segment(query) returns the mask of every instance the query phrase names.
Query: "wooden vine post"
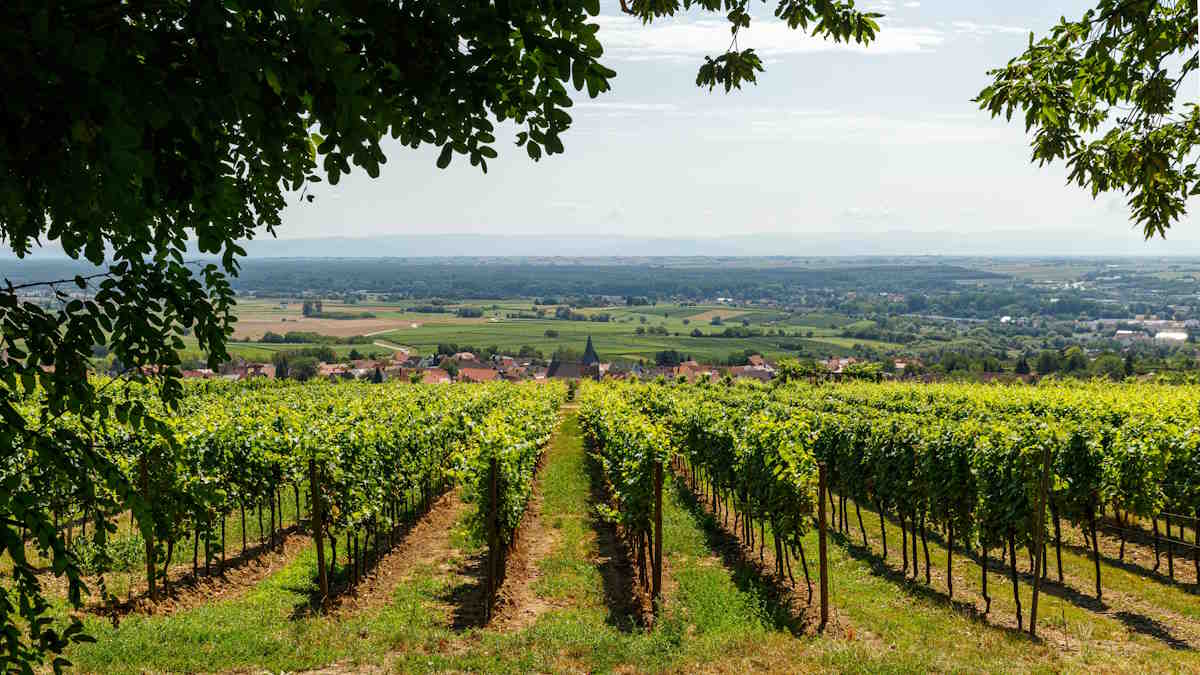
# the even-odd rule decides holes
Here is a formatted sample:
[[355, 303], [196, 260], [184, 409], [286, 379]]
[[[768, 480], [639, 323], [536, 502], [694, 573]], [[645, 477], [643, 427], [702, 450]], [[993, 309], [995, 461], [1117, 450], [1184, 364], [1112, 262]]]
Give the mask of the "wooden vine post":
[[829, 611], [826, 532], [827, 528], [826, 517], [826, 464], [822, 462], [818, 466], [818, 526], [819, 548], [819, 568], [820, 616], [820, 626], [823, 630], [828, 622]]
[[[146, 529], [149, 536], [145, 536], [145, 551], [146, 573], [148, 585], [148, 596], [152, 602], [157, 602], [158, 598], [156, 583], [155, 554], [155, 543], [153, 535], [153, 522], [151, 519], [150, 527]], [[149, 488], [148, 449], [140, 458], [140, 479], [143, 497], [148, 508], [152, 501]]]
[[661, 461], [654, 464], [654, 524], [652, 590], [652, 600], [656, 602], [660, 599], [662, 588], [662, 502], [663, 468]]
[[1039, 573], [1043, 566], [1045, 561], [1044, 533], [1045, 513], [1050, 483], [1051, 469], [1051, 447], [1049, 443], [1044, 444], [1042, 462], [1042, 471], [1035, 511], [1034, 528], [1034, 542], [1035, 562], [1033, 568], [1032, 598], [1030, 612], [1029, 632], [1032, 637], [1036, 637], [1036, 626], [1040, 586], [1043, 575]]
[[487, 600], [485, 606], [485, 620], [490, 621], [492, 614], [497, 588], [498, 559], [500, 553], [497, 520], [498, 500], [497, 477], [498, 467], [496, 459], [493, 455], [489, 463], [489, 492], [487, 516], [487, 529], [488, 549], [486, 577]]
[[323, 533], [323, 518], [320, 494], [319, 476], [315, 460], [309, 460], [310, 487], [312, 495], [311, 514], [313, 535], [315, 542], [318, 564], [318, 574], [322, 603], [329, 597], [329, 588], [328, 569], [325, 564], [325, 557]]

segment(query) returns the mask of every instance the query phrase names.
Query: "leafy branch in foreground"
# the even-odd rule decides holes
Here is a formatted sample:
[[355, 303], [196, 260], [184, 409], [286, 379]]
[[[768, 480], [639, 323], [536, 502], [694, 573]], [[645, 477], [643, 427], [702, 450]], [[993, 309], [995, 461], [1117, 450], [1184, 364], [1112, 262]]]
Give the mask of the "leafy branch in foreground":
[[974, 99], [994, 117], [1023, 111], [1026, 131], [1033, 131], [1032, 160], [1042, 165], [1062, 159], [1069, 169], [1069, 181], [1091, 190], [1093, 197], [1105, 192], [1122, 191], [1127, 197], [1134, 221], [1147, 239], [1162, 235], [1186, 213], [1187, 199], [1200, 193], [1195, 147], [1200, 138], [1200, 111], [1195, 103], [1179, 101], [1180, 88], [1198, 68], [1197, 5], [1190, 0], [1104, 0], [1076, 21], [1063, 20], [1036, 43], [1031, 32], [1027, 50], [1002, 68], [988, 72], [995, 80]]
[[[696, 77], [696, 84], [711, 90], [721, 85], [727, 93], [746, 82], [756, 83], [756, 73], [764, 71], [762, 60], [753, 48], [739, 49], [738, 35], [751, 25], [750, 0], [621, 0], [621, 11], [639, 18], [645, 23], [697, 8], [707, 12], [724, 12], [726, 20], [730, 23], [731, 41], [727, 51], [717, 56], [707, 56]], [[785, 22], [788, 27], [810, 35], [844, 43], [868, 44], [875, 39], [879, 26], [876, 20], [884, 15], [874, 12], [864, 12], [856, 9], [853, 0], [779, 0], [773, 11], [775, 17]]]

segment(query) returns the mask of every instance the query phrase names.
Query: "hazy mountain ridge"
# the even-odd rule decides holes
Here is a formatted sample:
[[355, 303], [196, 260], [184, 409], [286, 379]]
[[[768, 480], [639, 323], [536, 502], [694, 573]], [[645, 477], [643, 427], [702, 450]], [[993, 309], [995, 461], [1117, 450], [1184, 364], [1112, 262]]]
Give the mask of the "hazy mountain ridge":
[[444, 257], [467, 256], [494, 257], [521, 256], [553, 257], [764, 256], [1023, 256], [1200, 255], [1200, 241], [1170, 240], [1143, 241], [1136, 233], [1051, 233], [1030, 231], [1025, 233], [1003, 232], [989, 233], [925, 232], [754, 234], [708, 238], [644, 238], [592, 235], [524, 235], [504, 236], [487, 234], [399, 235], [357, 238], [339, 237], [308, 239], [260, 239], [244, 244], [250, 256], [273, 257]]
[[[317, 238], [263, 238], [241, 243], [250, 258], [513, 258], [616, 258], [639, 259], [673, 257], [802, 257], [1023, 257], [1200, 256], [1200, 239], [1189, 239], [1183, 231], [1167, 240], [1144, 241], [1137, 232], [1100, 230], [1095, 232], [1029, 231], [983, 232], [915, 232], [907, 231], [744, 234], [732, 236], [683, 238], [631, 237], [615, 235], [505, 235], [458, 233], [439, 235], [395, 235], [360, 237], [337, 236]], [[38, 250], [30, 259], [62, 258], [61, 248], [51, 244]]]

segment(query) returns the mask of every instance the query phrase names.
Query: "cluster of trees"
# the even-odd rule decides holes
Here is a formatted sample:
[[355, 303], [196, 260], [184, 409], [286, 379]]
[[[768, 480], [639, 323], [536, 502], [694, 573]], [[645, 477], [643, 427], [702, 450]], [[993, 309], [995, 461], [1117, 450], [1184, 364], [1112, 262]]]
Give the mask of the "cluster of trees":
[[[311, 301], [304, 301], [302, 308], [303, 317], [342, 320], [346, 320], [375, 318], [375, 314], [368, 312], [355, 312], [325, 311], [323, 307], [323, 303], [320, 299]], [[345, 304], [356, 304], [358, 301], [358, 296], [354, 295], [347, 295], [344, 300]]]
[[559, 320], [580, 321], [605, 322], [610, 322], [612, 318], [611, 314], [601, 312], [589, 314], [578, 312], [566, 306], [560, 306], [555, 309], [554, 318]]
[[845, 337], [854, 339], [873, 340], [901, 344], [911, 343], [920, 337], [912, 330], [888, 330], [877, 325], [875, 326], [852, 329], [844, 329], [841, 334]]
[[[1015, 371], [1019, 373], [1029, 373], [1031, 366], [1040, 375], [1060, 374], [1083, 377], [1098, 377], [1119, 380], [1136, 375], [1139, 371], [1139, 365], [1135, 356], [1132, 352], [1123, 356], [1114, 352], [1104, 352], [1091, 359], [1076, 345], [1061, 353], [1051, 350], [1046, 350], [1038, 353], [1032, 364], [1023, 356], [1016, 364]], [[1172, 365], [1174, 370], [1193, 370], [1197, 367], [1194, 359], [1181, 354]]]
[[283, 335], [268, 331], [257, 341], [261, 343], [274, 344], [309, 343], [314, 344], [369, 344], [373, 342], [369, 337], [361, 335], [343, 337], [329, 336], [310, 331], [287, 331]]
[[544, 356], [543, 352], [530, 345], [522, 345], [519, 349], [517, 355], [520, 358], [527, 358], [541, 361], [544, 360]]
[[675, 350], [663, 350], [655, 353], [654, 360], [656, 366], [665, 367], [674, 367], [691, 360], [691, 355]]
[[316, 376], [319, 362], [334, 362], [338, 360], [335, 352], [328, 346], [318, 347], [274, 353], [272, 362], [276, 369], [276, 378], [304, 381]]
[[506, 355], [534, 359], [545, 359], [542, 351], [531, 345], [521, 345], [515, 354], [496, 345], [491, 345], [481, 348], [468, 344], [446, 343], [438, 343], [435, 353], [435, 357], [452, 356], [457, 353], [466, 352], [472, 353], [482, 360], [486, 360], [498, 355]]
[[[1062, 350], [1044, 350], [1019, 356], [1014, 362], [1007, 361], [1002, 354], [943, 351], [930, 360], [929, 370], [942, 374], [996, 373], [1011, 372], [1018, 375], [1063, 376], [1082, 378], [1103, 378], [1116, 381], [1144, 373], [1161, 371], [1186, 372], [1199, 370], [1196, 356], [1189, 352], [1179, 351], [1166, 358], [1150, 355], [1139, 355], [1132, 351], [1121, 354], [1114, 351], [1103, 351], [1091, 357], [1081, 346], [1074, 345]], [[921, 372], [919, 366], [910, 365], [906, 373]]]
[[752, 328], [745, 325], [740, 326], [726, 326], [722, 332], [709, 334], [710, 337], [731, 338], [748, 338], [761, 337], [765, 334], [763, 330], [758, 328]]
[[651, 335], [666, 336], [670, 334], [668, 330], [665, 326], [660, 325], [656, 326], [647, 327], [643, 326], [637, 326], [635, 329], [635, 335]]
[[435, 356], [441, 356], [446, 355], [451, 356], [457, 353], [468, 352], [474, 354], [479, 358], [489, 358], [494, 355], [501, 353], [499, 347], [495, 345], [491, 345], [481, 349], [475, 346], [469, 344], [447, 343], [438, 343], [436, 347]]
[[748, 365], [750, 357], [759, 353], [751, 349], [747, 349], [740, 352], [731, 352], [722, 363], [722, 365], [731, 366], [741, 366]]
[[[534, 310], [541, 306], [554, 306], [559, 305], [571, 308], [588, 307], [600, 307], [613, 306], [617, 304], [607, 296], [599, 294], [586, 294], [572, 295], [538, 297], [533, 300]], [[546, 270], [548, 278], [555, 278], [557, 269]]]

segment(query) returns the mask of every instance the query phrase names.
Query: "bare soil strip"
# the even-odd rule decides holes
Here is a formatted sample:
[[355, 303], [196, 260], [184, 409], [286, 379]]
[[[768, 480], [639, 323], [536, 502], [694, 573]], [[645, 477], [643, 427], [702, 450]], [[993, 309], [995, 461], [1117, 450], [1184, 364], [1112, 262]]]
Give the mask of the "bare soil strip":
[[[336, 612], [357, 613], [389, 603], [397, 586], [411, 581], [416, 574], [432, 574], [444, 590], [439, 596], [437, 609], [444, 617], [445, 625], [457, 629], [483, 626], [485, 614], [484, 551], [468, 554], [455, 545], [451, 532], [464, 517], [469, 507], [452, 489], [437, 499], [427, 513], [420, 518], [402, 538], [401, 542], [383, 557], [359, 585], [340, 596]], [[517, 535], [517, 544], [507, 559], [506, 576], [489, 626], [506, 630], [522, 628], [533, 623], [537, 617], [556, 606], [538, 595], [533, 587], [541, 575], [537, 564], [556, 547], [560, 534], [543, 519], [540, 479], [536, 479], [529, 507]], [[549, 460], [547, 451], [542, 462]]]
[[541, 576], [539, 562], [549, 556], [557, 545], [561, 537], [558, 531], [548, 525], [543, 512], [544, 502], [541, 487], [544, 464], [551, 460], [549, 445], [539, 464], [531, 498], [517, 535], [516, 544], [507, 559], [505, 579], [489, 626], [503, 630], [517, 630], [533, 624], [540, 615], [555, 608], [555, 604], [539, 596], [534, 587]]
[[391, 601], [395, 587], [410, 580], [415, 570], [433, 566], [445, 571], [452, 569], [450, 561], [462, 554], [452, 544], [449, 534], [468, 506], [459, 498], [456, 491], [451, 490], [435, 500], [429, 511], [416, 521], [400, 543], [382, 557], [355, 588], [340, 596], [337, 611], [343, 613], [356, 613], [387, 604]]

